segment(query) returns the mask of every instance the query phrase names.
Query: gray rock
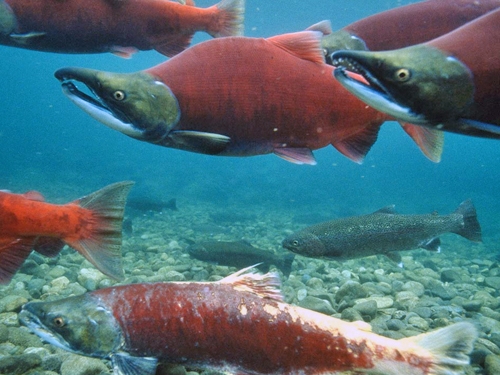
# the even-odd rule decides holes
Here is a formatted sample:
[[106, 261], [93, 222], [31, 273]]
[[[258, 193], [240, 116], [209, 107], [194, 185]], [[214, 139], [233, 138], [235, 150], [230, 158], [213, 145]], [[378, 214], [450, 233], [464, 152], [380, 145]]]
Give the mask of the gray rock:
[[429, 323], [424, 319], [418, 316], [413, 316], [408, 319], [408, 324], [419, 330], [424, 332], [429, 330]]
[[421, 317], [425, 319], [431, 318], [432, 312], [431, 308], [423, 306], [418, 306], [414, 308], [411, 311], [417, 314]]
[[446, 282], [461, 282], [462, 280], [462, 278], [461, 273], [456, 270], [452, 269], [448, 269], [441, 272], [441, 281]]
[[435, 280], [433, 280], [429, 282], [428, 289], [431, 294], [431, 295], [436, 296], [444, 300], [450, 300], [456, 296], [457, 294], [456, 290], [450, 286], [446, 286], [446, 287], [439, 282]]
[[464, 303], [462, 306], [466, 311], [470, 311], [474, 312], [476, 311], [480, 311], [481, 308], [483, 303], [481, 300], [472, 300]]
[[8, 340], [8, 328], [4, 324], [0, 324], [0, 343], [2, 343]]
[[395, 298], [396, 306], [398, 309], [405, 310], [410, 310], [416, 306], [419, 301], [418, 297], [411, 291], [402, 291], [397, 293], [396, 292]]
[[8, 295], [0, 300], [0, 312], [16, 312], [20, 311], [22, 305], [23, 305], [29, 301], [24, 297], [15, 295]]
[[500, 277], [496, 276], [492, 277], [486, 277], [485, 280], [485, 284], [497, 290], [500, 290]]
[[9, 336], [8, 340], [12, 343], [16, 345], [24, 348], [31, 347], [39, 347], [43, 346], [42, 341], [35, 335], [31, 333], [24, 327], [19, 328], [17, 327], [9, 327], [8, 332], [9, 332]]
[[366, 298], [358, 299], [355, 302], [356, 304], [361, 303], [368, 301], [375, 301], [376, 304], [378, 309], [386, 309], [392, 307], [394, 303], [392, 297], [386, 296], [374, 296]]
[[19, 355], [15, 355], [11, 356], [0, 357], [0, 374], [18, 375], [23, 374], [29, 370], [39, 366], [42, 362], [40, 357], [35, 354], [23, 354]]
[[365, 288], [359, 283], [355, 281], [347, 281], [340, 287], [335, 296], [335, 301], [338, 303], [343, 300], [346, 300], [346, 303], [356, 299], [367, 297], [368, 294]]
[[317, 277], [313, 277], [307, 281], [306, 284], [308, 287], [312, 289], [319, 290], [323, 289], [323, 280]]
[[90, 375], [109, 374], [109, 371], [107, 367], [101, 360], [94, 358], [86, 357], [75, 355], [70, 355], [62, 362], [60, 370], [62, 375]]
[[328, 315], [331, 315], [335, 313], [335, 311], [329, 301], [315, 297], [311, 296], [306, 296], [303, 300], [298, 303], [299, 306], [312, 310]]
[[405, 328], [405, 324], [401, 320], [395, 319], [389, 319], [386, 323], [388, 329], [392, 331], [397, 331], [401, 330]]
[[41, 366], [44, 370], [48, 371], [59, 372], [62, 364], [62, 357], [56, 354], [52, 354], [54, 355], [49, 355], [42, 358], [42, 364]]
[[[368, 320], [369, 321], [376, 317], [377, 311], [377, 302], [374, 300], [366, 300], [359, 303], [357, 303], [352, 307], [356, 310], [363, 316], [364, 320]], [[365, 318], [368, 317], [368, 319]]]
[[419, 282], [415, 281], [408, 281], [402, 286], [402, 290], [404, 291], [408, 291], [412, 292], [415, 296], [420, 297], [425, 294], [425, 289], [423, 284]]
[[361, 321], [364, 319], [363, 318], [360, 313], [360, 312], [353, 308], [347, 308], [343, 310], [341, 314], [341, 319], [345, 321], [349, 321], [352, 322], [357, 321]]
[[486, 356], [485, 361], [485, 366], [486, 375], [496, 375], [500, 374], [500, 358], [499, 356], [490, 354]]

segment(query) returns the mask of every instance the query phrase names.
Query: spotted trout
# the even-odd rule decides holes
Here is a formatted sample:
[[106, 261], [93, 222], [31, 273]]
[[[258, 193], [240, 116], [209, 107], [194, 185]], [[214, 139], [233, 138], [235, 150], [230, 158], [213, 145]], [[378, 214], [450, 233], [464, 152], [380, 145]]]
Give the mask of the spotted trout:
[[481, 242], [481, 229], [477, 217], [475, 208], [471, 200], [466, 200], [452, 213], [448, 215], [439, 215], [435, 213], [423, 215], [401, 215], [396, 213], [393, 206], [389, 206], [367, 215], [348, 217], [325, 222], [310, 226], [292, 234], [283, 240], [283, 247], [293, 252], [304, 256], [339, 260], [343, 260], [382, 254], [397, 262], [402, 261], [398, 251], [409, 250], [420, 248], [440, 252], [440, 242], [439, 235], [450, 232], [455, 233], [472, 241]]
[[284, 303], [278, 290], [279, 280], [277, 274], [244, 273], [249, 269], [244, 269], [217, 282], [177, 282], [116, 286], [52, 302], [32, 302], [25, 305], [19, 315], [20, 321], [44, 340], [58, 347], [82, 355], [111, 359], [115, 375], [154, 374], [158, 360], [194, 367], [241, 374], [279, 374], [283, 375], [356, 373], [393, 375], [408, 374], [458, 375], [469, 362], [469, 355], [477, 334], [473, 325], [463, 322], [429, 333], [399, 340], [390, 339], [370, 332], [366, 323], [350, 323], [316, 312]]

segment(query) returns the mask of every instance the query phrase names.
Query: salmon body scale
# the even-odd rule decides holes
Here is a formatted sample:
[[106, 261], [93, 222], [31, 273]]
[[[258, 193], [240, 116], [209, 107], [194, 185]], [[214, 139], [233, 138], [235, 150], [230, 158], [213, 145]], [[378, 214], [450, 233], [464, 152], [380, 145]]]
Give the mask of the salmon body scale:
[[361, 331], [352, 325], [324, 315], [253, 294], [236, 291], [231, 284], [205, 283], [159, 283], [155, 284], [139, 284], [100, 290], [90, 294], [99, 299], [99, 305], [111, 311], [121, 327], [125, 342], [123, 349], [134, 356], [153, 356], [168, 362], [230, 370], [237, 368], [239, 373], [271, 374], [321, 374], [347, 370], [355, 368], [366, 369], [372, 368], [377, 360], [415, 361], [422, 368], [429, 366], [419, 358], [405, 358], [395, 347], [396, 341]]

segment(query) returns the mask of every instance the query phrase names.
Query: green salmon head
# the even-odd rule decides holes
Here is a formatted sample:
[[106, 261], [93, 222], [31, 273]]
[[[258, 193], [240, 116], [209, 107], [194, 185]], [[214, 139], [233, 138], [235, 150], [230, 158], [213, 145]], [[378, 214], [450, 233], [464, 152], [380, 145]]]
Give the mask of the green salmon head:
[[[136, 139], [152, 143], [161, 143], [168, 135], [178, 122], [180, 118], [180, 109], [176, 98], [167, 85], [148, 74], [141, 72], [125, 74], [106, 72], [82, 68], [63, 68], [55, 72], [55, 77], [61, 81], [64, 94], [75, 104], [95, 119], [110, 127]], [[88, 95], [77, 88], [75, 81], [82, 83], [90, 90], [92, 95]]]
[[[334, 75], [345, 88], [362, 100], [379, 111], [387, 113], [399, 120], [415, 124], [428, 125], [435, 125], [460, 118], [473, 102], [474, 86], [471, 72], [463, 63], [435, 48], [424, 45], [418, 45], [391, 51], [374, 52], [362, 51], [339, 51], [330, 55], [334, 66], [340, 67], [334, 71]], [[345, 73], [346, 68], [362, 75], [369, 82], [369, 86], [350, 77]]]
[[45, 302], [32, 302], [25, 304], [19, 315], [20, 322], [26, 326], [43, 340], [62, 349], [82, 355], [103, 358], [109, 358], [113, 353], [117, 352], [124, 342], [124, 338], [120, 327], [117, 321], [109, 310], [99, 304], [99, 300], [93, 296], [86, 294], [79, 296], [71, 297], [57, 301]]
[[310, 257], [323, 257], [326, 253], [326, 249], [324, 244], [319, 237], [312, 233], [308, 232], [299, 232], [289, 236], [282, 241], [282, 246], [288, 250], [297, 254]]
[[326, 61], [328, 64], [332, 64], [331, 55], [334, 52], [340, 50], [367, 50], [366, 44], [363, 40], [352, 34], [342, 29], [323, 36], [322, 41], [322, 46], [325, 56]]

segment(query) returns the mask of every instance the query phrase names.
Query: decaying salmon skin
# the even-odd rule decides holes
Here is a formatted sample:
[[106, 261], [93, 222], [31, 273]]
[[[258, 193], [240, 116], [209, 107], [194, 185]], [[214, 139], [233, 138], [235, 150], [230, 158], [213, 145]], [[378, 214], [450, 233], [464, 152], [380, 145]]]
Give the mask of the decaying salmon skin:
[[[374, 110], [350, 94], [331, 76], [334, 68], [324, 63], [321, 47], [321, 32], [305, 31], [265, 38], [233, 37], [213, 39], [195, 45], [169, 60], [143, 71], [125, 74], [72, 67], [59, 69], [54, 75], [62, 82], [63, 92], [71, 101], [95, 119], [110, 127], [136, 139], [157, 145], [217, 156], [249, 156], [273, 153], [288, 161], [299, 164], [316, 164], [312, 150], [332, 145], [345, 156], [360, 163], [376, 140], [381, 125], [392, 118]], [[438, 161], [442, 150], [442, 133], [409, 125], [403, 128], [431, 160]], [[86, 95], [76, 84], [85, 84], [92, 94]]]
[[135, 51], [154, 49], [167, 56], [172, 56], [182, 51], [190, 44], [193, 34], [198, 31], [204, 31], [215, 37], [241, 35], [243, 30], [244, 0], [223, 0], [210, 8], [195, 7], [193, 1], [171, 0], [0, 0], [0, 44], [34, 50], [64, 53], [94, 53], [111, 52], [123, 57], [130, 57]]
[[43, 255], [52, 257], [56, 256], [66, 244], [75, 249], [102, 272], [112, 278], [119, 279], [123, 277], [122, 260], [121, 262], [122, 223], [127, 196], [133, 184], [130, 180], [109, 185], [91, 194], [64, 205], [58, 205], [45, 202], [42, 195], [34, 190], [24, 194], [16, 194], [5, 191], [0, 191], [0, 284], [8, 283], [24, 262], [33, 249]]
[[473, 325], [466, 322], [457, 323], [433, 332], [399, 340], [395, 340], [371, 333], [364, 322], [350, 323], [306, 309], [284, 303], [276, 287], [280, 282], [275, 274], [244, 274], [245, 269], [218, 282], [179, 282], [125, 285], [103, 289], [78, 296], [50, 302], [32, 302], [25, 305], [19, 315], [20, 321], [44, 340], [63, 349], [84, 355], [111, 359], [115, 375], [154, 374], [158, 360], [198, 368], [203, 368], [240, 374], [353, 374], [420, 375], [458, 375], [469, 362], [469, 354], [477, 334]]

